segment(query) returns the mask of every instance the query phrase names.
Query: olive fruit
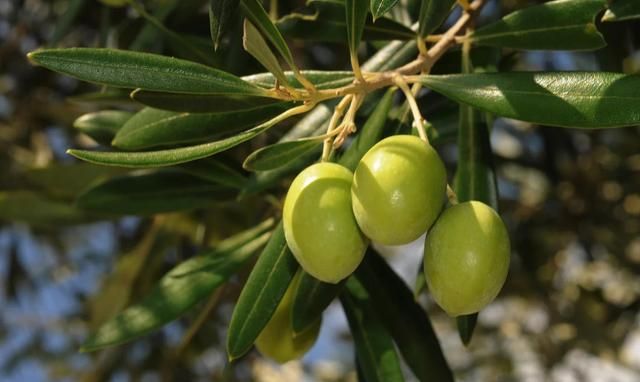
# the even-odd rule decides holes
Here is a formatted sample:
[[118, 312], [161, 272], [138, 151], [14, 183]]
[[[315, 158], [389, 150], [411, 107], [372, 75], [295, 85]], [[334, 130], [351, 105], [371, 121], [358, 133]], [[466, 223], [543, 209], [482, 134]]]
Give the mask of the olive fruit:
[[330, 283], [336, 283], [353, 273], [363, 258], [367, 245], [367, 240], [359, 229], [351, 208], [351, 195], [350, 191], [353, 175], [347, 168], [334, 163], [317, 163], [303, 170], [294, 180], [288, 192], [284, 203], [283, 224], [286, 241], [293, 254], [304, 270], [317, 279]]
[[299, 282], [301, 273], [298, 273], [290, 284], [271, 318], [258, 337], [255, 343], [256, 347], [261, 354], [274, 360], [279, 363], [284, 363], [294, 359], [298, 359], [308, 351], [315, 342], [317, 338], [320, 328], [321, 320], [320, 318], [306, 329], [294, 336], [291, 320], [291, 309], [295, 291]]
[[381, 140], [366, 153], [355, 170], [352, 188], [352, 207], [357, 221], [362, 231], [373, 241], [387, 245], [396, 245], [405, 244], [418, 238], [432, 225], [442, 208], [446, 187], [446, 173], [445, 168], [436, 151], [428, 144], [417, 137], [408, 135], [396, 135]]
[[506, 279], [510, 260], [510, 246], [508, 234], [503, 222], [497, 213], [486, 204], [476, 201], [471, 201], [455, 205], [445, 210], [428, 233], [425, 243], [424, 262], [424, 271], [429, 289], [436, 302], [451, 316], [465, 315], [477, 312], [492, 301], [499, 292]]

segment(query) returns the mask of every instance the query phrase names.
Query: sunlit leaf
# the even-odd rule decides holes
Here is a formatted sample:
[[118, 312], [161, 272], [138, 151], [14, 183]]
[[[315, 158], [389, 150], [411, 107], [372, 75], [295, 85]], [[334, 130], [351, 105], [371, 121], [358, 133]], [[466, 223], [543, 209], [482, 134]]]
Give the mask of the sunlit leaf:
[[509, 14], [501, 20], [478, 29], [469, 37], [474, 44], [495, 46], [518, 49], [543, 50], [592, 50], [600, 48], [606, 45], [604, 38], [598, 31], [595, 24], [595, 15], [604, 8], [604, 0], [557, 0], [526, 8]]
[[546, 125], [587, 128], [598, 128], [640, 125], [640, 95], [637, 91], [640, 85], [640, 76], [601, 72], [514, 72], [508, 73], [466, 74], [435, 76], [420, 76], [421, 82], [426, 86], [454, 100], [500, 116]]
[[246, 18], [243, 25], [243, 48], [250, 54], [271, 73], [284, 85], [288, 85], [288, 81], [277, 59], [260, 33]]
[[[83, 345], [80, 351], [94, 351], [102, 348], [127, 342], [145, 335], [171, 321], [175, 320], [199, 302], [207, 298], [216, 288], [222, 284], [242, 266], [255, 252], [265, 244], [269, 237], [268, 230], [272, 225], [272, 221], [268, 221], [237, 235], [243, 241], [236, 245], [207, 252], [182, 262], [166, 274], [148, 296], [139, 303], [128, 308], [104, 324]], [[235, 242], [241, 241], [233, 237], [228, 240]]]
[[287, 44], [279, 31], [270, 19], [263, 7], [258, 0], [241, 0], [241, 7], [245, 15], [253, 24], [273, 45], [280, 54], [291, 69], [297, 68], [292, 55]]
[[285, 293], [299, 266], [289, 249], [285, 240], [283, 227], [281, 222], [275, 229], [266, 247], [262, 252], [251, 273], [238, 299], [232, 315], [227, 335], [227, 352], [230, 360], [237, 359], [250, 350], [258, 336], [268, 322]]

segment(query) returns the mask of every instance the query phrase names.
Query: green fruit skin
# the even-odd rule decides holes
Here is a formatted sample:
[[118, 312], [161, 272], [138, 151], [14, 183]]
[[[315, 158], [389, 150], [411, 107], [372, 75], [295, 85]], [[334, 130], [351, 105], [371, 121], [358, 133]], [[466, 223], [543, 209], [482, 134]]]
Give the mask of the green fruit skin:
[[358, 227], [351, 208], [351, 195], [350, 191], [353, 175], [347, 168], [334, 163], [317, 163], [303, 170], [294, 180], [285, 199], [283, 217], [285, 238], [293, 254], [304, 270], [317, 279], [329, 283], [336, 283], [353, 273], [362, 260], [367, 247], [367, 240]]
[[355, 170], [352, 188], [352, 205], [354, 214], [361, 229], [372, 241], [386, 245], [396, 245], [405, 244], [417, 239], [421, 235], [432, 225], [442, 208], [446, 187], [446, 171], [444, 165], [435, 150], [417, 137], [408, 135], [398, 135], [382, 139], [366, 153]]
[[291, 283], [271, 318], [256, 340], [255, 345], [259, 352], [265, 356], [270, 358], [281, 364], [292, 360], [301, 358], [311, 347], [315, 342], [318, 336], [321, 324], [321, 319], [319, 319], [302, 332], [294, 336], [291, 320], [291, 312], [294, 294], [300, 279], [301, 273], [298, 273]]
[[425, 242], [424, 263], [424, 270], [429, 289], [436, 302], [452, 317], [478, 312], [495, 298], [505, 282], [510, 262], [510, 244], [507, 230], [499, 215], [489, 206], [476, 200], [455, 205], [444, 211], [428, 234]]

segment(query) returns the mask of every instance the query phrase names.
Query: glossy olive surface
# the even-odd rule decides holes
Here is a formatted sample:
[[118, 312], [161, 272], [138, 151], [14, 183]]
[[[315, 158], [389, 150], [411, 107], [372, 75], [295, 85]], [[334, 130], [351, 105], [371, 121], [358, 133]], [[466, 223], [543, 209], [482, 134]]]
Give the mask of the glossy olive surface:
[[367, 237], [380, 244], [391, 245], [406, 244], [418, 238], [432, 225], [442, 208], [446, 187], [446, 173], [444, 165], [435, 150], [417, 137], [408, 135], [397, 135], [381, 140], [366, 153], [355, 170], [352, 188], [352, 201], [353, 211], [360, 227]]
[[317, 339], [321, 323], [320, 319], [313, 323], [306, 329], [294, 337], [294, 333], [291, 322], [291, 308], [295, 291], [299, 282], [300, 272], [291, 283], [271, 318], [256, 340], [255, 345], [259, 352], [265, 356], [270, 358], [279, 363], [284, 363], [294, 359], [301, 358], [311, 347]]
[[332, 163], [317, 163], [303, 170], [294, 180], [285, 199], [283, 215], [285, 238], [290, 249], [304, 270], [319, 280], [330, 283], [336, 283], [350, 275], [362, 261], [367, 245], [367, 240], [359, 229], [351, 208], [351, 186], [353, 174], [345, 167]]
[[455, 205], [444, 211], [428, 234], [425, 243], [424, 270], [430, 292], [437, 303], [451, 316], [465, 315], [477, 312], [492, 301], [497, 295], [504, 284], [508, 271], [510, 259], [510, 244], [507, 230], [499, 215], [489, 206], [480, 202], [472, 201]]

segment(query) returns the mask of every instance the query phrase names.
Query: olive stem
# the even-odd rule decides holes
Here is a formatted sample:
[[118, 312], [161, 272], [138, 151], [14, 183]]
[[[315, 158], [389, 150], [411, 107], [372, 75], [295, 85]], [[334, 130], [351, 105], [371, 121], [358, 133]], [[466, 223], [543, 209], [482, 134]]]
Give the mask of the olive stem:
[[345, 109], [351, 101], [352, 103], [353, 95], [346, 95], [334, 109], [334, 112], [332, 116], [326, 133], [327, 137], [324, 141], [322, 157], [321, 161], [328, 161], [333, 147], [333, 133], [336, 129], [340, 120], [344, 113]]
[[412, 122], [417, 129], [420, 137], [425, 143], [429, 144], [428, 137], [424, 128], [425, 120], [420, 111], [414, 96], [411, 90], [406, 83], [402, 77], [398, 75], [394, 77], [394, 83], [401, 89], [404, 94], [412, 112], [414, 121]]
[[455, 205], [460, 203], [459, 202], [457, 195], [450, 185], [448, 183], [446, 186], [446, 192], [448, 200], [451, 205]]

